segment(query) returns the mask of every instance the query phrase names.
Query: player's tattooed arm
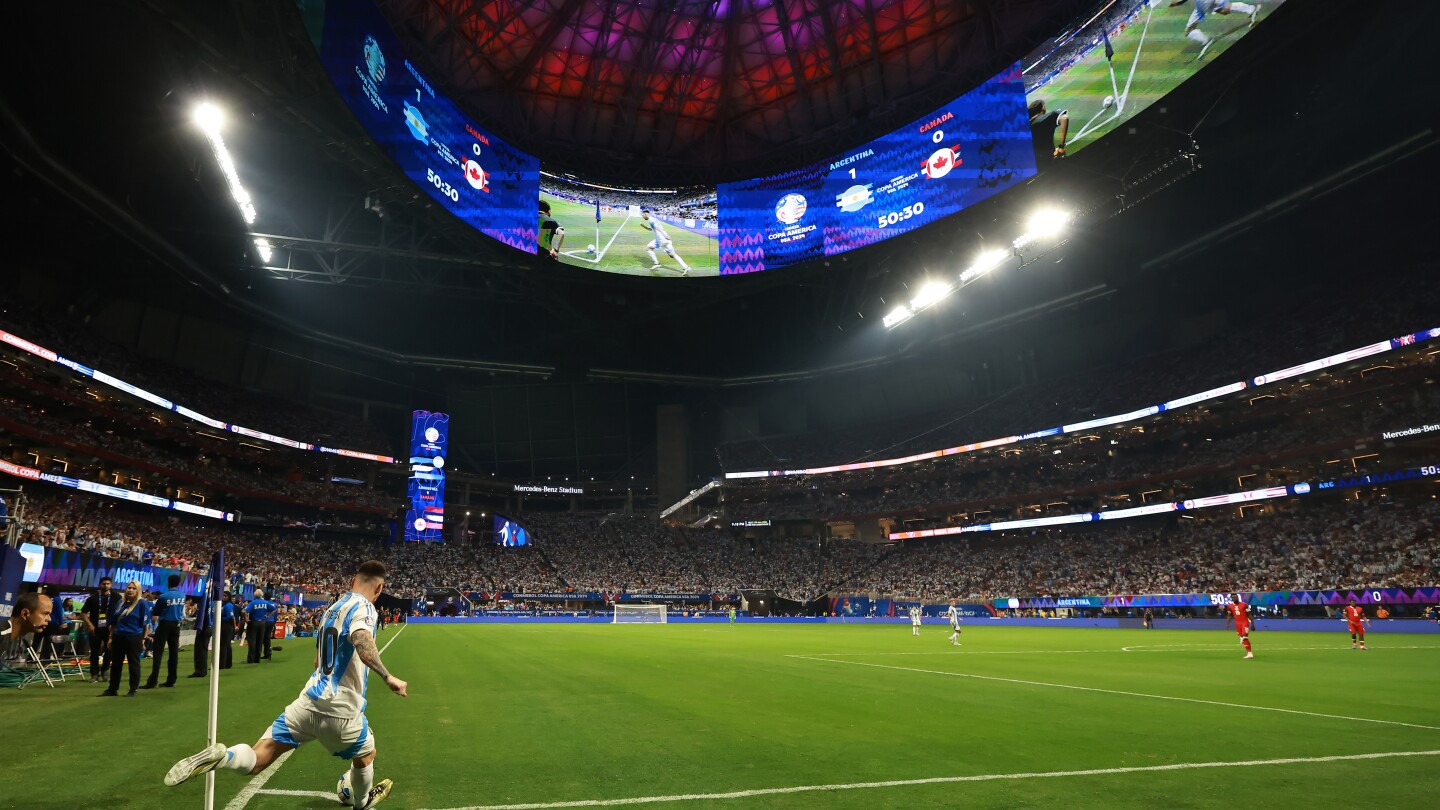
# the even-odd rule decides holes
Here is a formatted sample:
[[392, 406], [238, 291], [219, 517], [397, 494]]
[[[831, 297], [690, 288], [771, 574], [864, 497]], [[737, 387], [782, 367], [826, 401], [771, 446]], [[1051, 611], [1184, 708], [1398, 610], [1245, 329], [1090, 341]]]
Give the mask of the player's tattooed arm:
[[388, 680], [391, 676], [381, 660], [373, 635], [368, 629], [360, 629], [351, 634], [351, 641], [362, 662], [375, 673]]

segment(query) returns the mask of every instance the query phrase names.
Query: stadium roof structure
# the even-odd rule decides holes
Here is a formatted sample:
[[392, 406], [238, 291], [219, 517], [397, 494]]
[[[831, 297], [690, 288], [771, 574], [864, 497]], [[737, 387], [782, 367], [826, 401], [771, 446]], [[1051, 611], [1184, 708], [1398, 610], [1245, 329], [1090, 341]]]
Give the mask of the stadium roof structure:
[[[122, 297], [171, 313], [225, 314], [285, 336], [286, 352], [321, 352], [338, 366], [359, 355], [412, 374], [480, 373], [512, 378], [628, 380], [709, 387], [766, 384], [782, 379], [832, 378], [987, 339], [1007, 323], [1046, 326], [1057, 313], [1103, 308], [1147, 279], [1223, 292], [1246, 290], [1246, 267], [1300, 267], [1299, 253], [1314, 249], [1330, 264], [1383, 267], [1373, 251], [1404, 248], [1423, 227], [1406, 224], [1430, 211], [1410, 185], [1433, 189], [1434, 161], [1414, 160], [1440, 138], [1395, 71], [1422, 68], [1425, 50], [1391, 45], [1427, 28], [1372, 14], [1358, 33], [1343, 7], [1305, 1], [1280, 7], [1295, 23], [1262, 28], [1119, 131], [1038, 178], [925, 229], [809, 265], [719, 279], [665, 280], [622, 277], [540, 260], [491, 240], [432, 203], [366, 134], [324, 71], [295, 0], [138, 1], [97, 8], [58, 51], [35, 36], [0, 54], [0, 174], [12, 204], [4, 221], [13, 266], [58, 279], [73, 265], [73, 317], [83, 320]], [[735, 77], [710, 109], [734, 127], [694, 141], [698, 174], [723, 166], [758, 176], [765, 160], [793, 168], [797, 148], [818, 159], [872, 139], [960, 94], [1062, 28], [1084, 2], [901, 3], [890, 0], [719, 4], [736, 39], [711, 36], [701, 50], [736, 70], [784, 54], [767, 83]], [[640, 150], [637, 131], [593, 126], [607, 103], [634, 111], [677, 102], [643, 94], [596, 100], [594, 109], [534, 84], [507, 90], [502, 77], [563, 75], [602, 51], [616, 64], [634, 59], [633, 82], [666, 80], [673, 55], [632, 50], [650, 35], [584, 39], [631, 7], [672, 45], [708, 4], [607, 0], [456, 4], [453, 0], [384, 0], [380, 7], [425, 65], [474, 116], [540, 157], [622, 172], [640, 165], [681, 183], [663, 156], [633, 164], [588, 155]], [[884, 330], [881, 321], [928, 272], [958, 272], [983, 248], [1016, 234], [1033, 206], [1058, 199], [1093, 212], [1076, 218], [1073, 240], [1040, 262], [994, 277], [901, 328]], [[1348, 207], [1347, 196], [1329, 193], [1364, 177], [1389, 185], [1379, 201], [1342, 218], [1358, 234], [1362, 212], [1405, 238], [1357, 241], [1348, 253], [1304, 236], [1273, 237], [1280, 215], [1308, 235], [1321, 200]], [[201, 99], [228, 107], [227, 142], [260, 214], [253, 228], [242, 220], [192, 112]], [[855, 60], [831, 21], [864, 7], [875, 24], [869, 59]], [[64, 6], [32, 4], [15, 7], [16, 31], [57, 31], [68, 24]], [[796, 40], [795, 62], [820, 72], [796, 71], [783, 33], [766, 26], [780, 7], [814, 39]], [[256, 265], [253, 237], [270, 233], [289, 273]], [[464, 42], [480, 34], [494, 38], [492, 64], [463, 62]], [[754, 131], [742, 110], [768, 98], [774, 122]], [[1358, 98], [1373, 115], [1334, 116], [1338, 100]], [[532, 5], [553, 10], [550, 27], [521, 12]], [[1392, 49], [1401, 68], [1357, 56]], [[1329, 51], [1340, 39], [1354, 43], [1340, 60]]]
[[407, 56], [432, 75], [476, 118], [554, 165], [595, 171], [595, 157], [619, 179], [641, 182], [661, 169], [670, 183], [678, 170], [709, 182], [755, 175], [768, 166], [791, 167], [799, 154], [824, 154], [854, 146], [925, 113], [1012, 63], [1087, 6], [1086, 0], [594, 0], [475, 2], [468, 0], [383, 0], [378, 4], [407, 45]]

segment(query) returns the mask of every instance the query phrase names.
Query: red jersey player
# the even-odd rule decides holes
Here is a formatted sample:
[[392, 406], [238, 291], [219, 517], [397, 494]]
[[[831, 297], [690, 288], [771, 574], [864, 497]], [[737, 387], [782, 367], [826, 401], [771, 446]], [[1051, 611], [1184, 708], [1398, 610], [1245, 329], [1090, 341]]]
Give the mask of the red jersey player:
[[1241, 640], [1242, 645], [1246, 651], [1244, 659], [1250, 659], [1254, 657], [1249, 635], [1251, 621], [1248, 610], [1248, 605], [1241, 600], [1239, 594], [1232, 594], [1232, 603], [1225, 606], [1227, 625], [1233, 621], [1235, 629]]
[[1352, 649], [1356, 649], [1358, 639], [1358, 649], [1365, 650], [1365, 624], [1368, 624], [1368, 619], [1365, 614], [1363, 608], [1358, 605], [1355, 598], [1351, 597], [1348, 604], [1343, 611], [1352, 639]]

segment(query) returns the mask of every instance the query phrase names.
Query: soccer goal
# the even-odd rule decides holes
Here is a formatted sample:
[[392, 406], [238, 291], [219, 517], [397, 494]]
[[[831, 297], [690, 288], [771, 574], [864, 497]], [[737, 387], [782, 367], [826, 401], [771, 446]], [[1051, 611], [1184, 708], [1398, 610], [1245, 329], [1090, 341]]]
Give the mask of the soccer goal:
[[627, 605], [615, 604], [612, 623], [667, 623], [667, 606], [662, 604], [654, 605]]

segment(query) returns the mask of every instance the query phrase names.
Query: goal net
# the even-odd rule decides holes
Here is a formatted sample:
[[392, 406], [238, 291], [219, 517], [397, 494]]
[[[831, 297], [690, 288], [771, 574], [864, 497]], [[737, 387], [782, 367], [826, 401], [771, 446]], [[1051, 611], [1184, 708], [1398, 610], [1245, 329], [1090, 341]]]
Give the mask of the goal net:
[[667, 623], [667, 606], [662, 604], [658, 605], [625, 605], [617, 604], [614, 608], [614, 615], [612, 623]]

